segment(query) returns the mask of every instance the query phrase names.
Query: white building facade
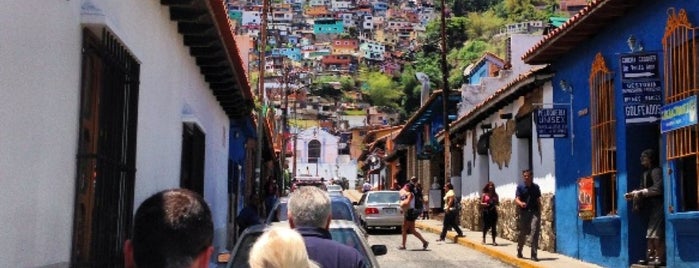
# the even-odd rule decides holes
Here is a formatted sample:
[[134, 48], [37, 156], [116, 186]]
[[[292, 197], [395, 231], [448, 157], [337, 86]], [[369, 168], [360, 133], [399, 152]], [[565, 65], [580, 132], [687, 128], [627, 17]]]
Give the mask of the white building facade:
[[[30, 267], [119, 266], [121, 245], [130, 232], [132, 214], [145, 198], [164, 189], [182, 187], [184, 176], [181, 162], [186, 158], [184, 137], [194, 132], [201, 143], [201, 176], [194, 182], [212, 210], [215, 230], [214, 246], [217, 252], [225, 249], [228, 202], [227, 193], [229, 115], [217, 100], [189, 48], [183, 44], [183, 35], [178, 30], [178, 23], [171, 19], [170, 8], [158, 1], [122, 0], [44, 1], [7, 1], [0, 10], [0, 21], [4, 29], [0, 33], [0, 62], [5, 66], [0, 70], [0, 124], [3, 128], [0, 138], [0, 185], [4, 193], [0, 199], [4, 206], [0, 210], [0, 267]], [[227, 17], [222, 3], [221, 7], [205, 7], [214, 20]], [[93, 244], [99, 244], [109, 250], [102, 250]]]

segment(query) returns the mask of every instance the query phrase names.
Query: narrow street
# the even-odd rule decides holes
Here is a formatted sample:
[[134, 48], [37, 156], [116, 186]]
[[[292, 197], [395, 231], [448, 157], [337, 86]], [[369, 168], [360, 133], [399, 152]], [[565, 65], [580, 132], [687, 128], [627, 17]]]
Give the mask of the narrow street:
[[397, 249], [401, 242], [401, 234], [392, 229], [382, 229], [378, 230], [370, 230], [369, 244], [383, 244], [387, 246], [388, 250], [388, 254], [381, 256], [376, 256], [382, 268], [406, 268], [445, 267], [513, 267], [494, 258], [474, 250], [449, 241], [445, 242], [436, 242], [438, 235], [420, 230], [418, 230], [423, 236], [430, 243], [427, 250], [422, 250], [422, 246], [420, 242], [416, 237], [409, 235], [407, 239], [406, 250], [399, 250]]
[[[445, 242], [436, 242], [438, 235], [428, 231], [418, 229], [418, 232], [430, 243], [427, 250], [423, 250], [421, 242], [414, 235], [408, 235], [406, 245], [407, 250], [398, 250], [401, 243], [401, 233], [394, 229], [385, 228], [381, 229], [373, 229], [369, 230], [369, 236], [368, 240], [370, 245], [381, 244], [385, 245], [388, 250], [388, 254], [377, 257], [381, 267], [396, 268], [451, 267], [514, 267], [488, 255], [464, 246], [460, 245], [448, 240]], [[356, 201], [362, 195], [356, 191], [350, 190], [343, 193], [350, 199]]]

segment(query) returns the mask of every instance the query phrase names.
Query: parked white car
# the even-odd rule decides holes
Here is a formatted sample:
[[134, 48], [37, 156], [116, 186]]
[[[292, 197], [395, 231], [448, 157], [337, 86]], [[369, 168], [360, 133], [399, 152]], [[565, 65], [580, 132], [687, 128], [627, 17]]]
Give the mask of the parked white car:
[[359, 201], [354, 203], [362, 225], [366, 229], [377, 227], [395, 227], [400, 231], [403, 221], [403, 213], [399, 206], [400, 200], [400, 195], [399, 191], [370, 191], [363, 194]]

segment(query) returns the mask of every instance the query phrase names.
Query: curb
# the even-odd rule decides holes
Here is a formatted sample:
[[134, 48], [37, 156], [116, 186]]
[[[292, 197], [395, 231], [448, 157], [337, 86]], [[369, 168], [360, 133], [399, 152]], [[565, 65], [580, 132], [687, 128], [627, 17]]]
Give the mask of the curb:
[[[511, 254], [508, 254], [498, 250], [495, 250], [491, 248], [469, 239], [459, 239], [452, 233], [447, 233], [447, 239], [454, 241], [460, 245], [468, 247], [498, 259], [506, 263], [522, 268], [541, 268], [546, 266], [539, 265], [531, 261], [525, 259], [521, 259]], [[441, 228], [439, 228], [419, 222], [416, 222], [415, 226], [420, 229], [426, 231], [437, 234], [441, 234]]]

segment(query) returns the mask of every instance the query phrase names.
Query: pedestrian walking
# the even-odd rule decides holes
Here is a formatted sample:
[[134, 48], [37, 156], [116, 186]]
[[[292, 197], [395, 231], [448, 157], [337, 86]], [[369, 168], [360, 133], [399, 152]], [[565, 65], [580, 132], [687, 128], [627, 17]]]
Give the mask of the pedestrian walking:
[[416, 230], [415, 226], [415, 222], [419, 216], [419, 211], [415, 207], [416, 203], [415, 192], [415, 183], [417, 183], [417, 178], [413, 176], [410, 183], [408, 183], [402, 188], [400, 192], [401, 200], [401, 208], [404, 214], [404, 218], [402, 226], [402, 242], [398, 249], [401, 250], [405, 250], [406, 246], [407, 234], [411, 233], [421, 241], [423, 246], [423, 250], [426, 250], [429, 244], [427, 240], [423, 238], [421, 234]]
[[362, 187], [362, 191], [365, 193], [371, 191], [373, 187], [371, 183], [369, 181], [365, 181], [365, 182]]
[[647, 149], [642, 152], [640, 160], [644, 169], [643, 176], [641, 180], [641, 188], [625, 194], [625, 199], [633, 201], [633, 210], [644, 215], [647, 222], [647, 228], [646, 235], [647, 243], [646, 258], [638, 262], [641, 264], [647, 264], [657, 266], [665, 266], [665, 225], [665, 218], [663, 206], [663, 184], [662, 171], [658, 166], [655, 151], [651, 149]]
[[522, 172], [523, 182], [517, 186], [515, 202], [518, 207], [519, 219], [519, 229], [517, 249], [517, 258], [523, 258], [522, 251], [524, 245], [526, 241], [527, 235], [531, 235], [531, 259], [534, 261], [538, 261], [537, 252], [540, 233], [541, 204], [540, 203], [541, 193], [539, 185], [533, 183], [532, 171], [528, 169]]
[[430, 208], [429, 207], [429, 203], [428, 198], [429, 198], [427, 194], [424, 194], [423, 197], [423, 203], [422, 216], [422, 220], [426, 220], [429, 219], [429, 212]]
[[445, 195], [443, 199], [445, 203], [444, 209], [445, 211], [445, 215], [443, 220], [443, 224], [442, 231], [438, 240], [436, 241], [443, 241], [445, 240], [448, 229], [453, 228], [457, 233], [457, 237], [464, 237], [463, 233], [458, 224], [457, 219], [458, 212], [455, 195], [454, 188], [451, 183], [447, 182], [444, 187]]
[[279, 196], [279, 192], [277, 183], [276, 179], [269, 177], [265, 186], [265, 215], [269, 215], [270, 212], [277, 201]]
[[484, 187], [482, 191], [483, 194], [480, 205], [482, 209], [483, 228], [482, 235], [482, 244], [486, 244], [486, 235], [489, 229], [491, 230], [492, 238], [492, 245], [497, 246], [496, 240], [497, 232], [497, 225], [498, 215], [496, 207], [499, 203], [499, 197], [496, 192], [494, 183], [490, 180]]

